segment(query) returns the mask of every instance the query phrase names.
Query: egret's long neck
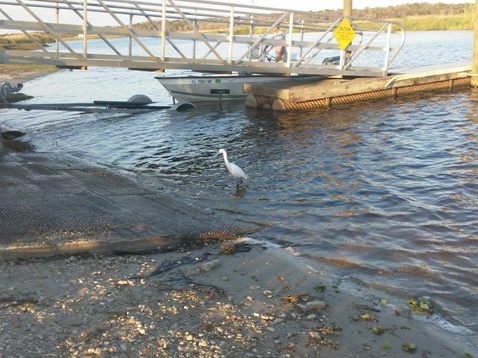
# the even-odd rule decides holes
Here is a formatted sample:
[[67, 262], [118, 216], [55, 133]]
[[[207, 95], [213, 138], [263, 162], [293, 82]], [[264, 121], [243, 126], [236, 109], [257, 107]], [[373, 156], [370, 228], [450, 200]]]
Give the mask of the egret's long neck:
[[227, 153], [226, 152], [222, 152], [224, 160], [226, 164], [229, 164], [228, 157], [227, 158]]

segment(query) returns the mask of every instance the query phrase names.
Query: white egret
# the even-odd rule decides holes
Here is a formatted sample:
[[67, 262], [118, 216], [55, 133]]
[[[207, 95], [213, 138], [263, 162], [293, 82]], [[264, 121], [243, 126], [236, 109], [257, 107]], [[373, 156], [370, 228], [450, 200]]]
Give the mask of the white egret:
[[230, 174], [235, 178], [236, 182], [236, 184], [238, 187], [243, 183], [243, 179], [248, 179], [246, 175], [242, 169], [238, 166], [235, 164], [228, 161], [227, 153], [224, 149], [220, 149], [218, 153], [219, 154], [223, 154], [224, 161], [227, 168]]

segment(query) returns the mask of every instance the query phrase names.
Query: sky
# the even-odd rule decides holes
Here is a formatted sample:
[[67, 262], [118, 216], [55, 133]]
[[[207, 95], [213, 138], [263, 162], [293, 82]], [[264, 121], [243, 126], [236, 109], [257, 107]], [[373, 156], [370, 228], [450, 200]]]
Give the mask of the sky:
[[[343, 8], [343, 0], [264, 0], [234, 0], [230, 2], [237, 2], [247, 4], [253, 4], [259, 6], [309, 11], [315, 11], [329, 9], [339, 9]], [[421, 2], [436, 3], [448, 3], [452, 4], [463, 3], [475, 4], [475, 0], [352, 0], [353, 8], [360, 9], [368, 7], [382, 7], [398, 5], [409, 3]]]

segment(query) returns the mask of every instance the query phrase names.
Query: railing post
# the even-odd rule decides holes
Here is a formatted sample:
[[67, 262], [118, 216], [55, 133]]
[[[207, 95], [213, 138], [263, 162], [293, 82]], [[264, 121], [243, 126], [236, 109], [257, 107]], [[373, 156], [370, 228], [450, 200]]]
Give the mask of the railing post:
[[87, 17], [88, 19], [87, 12], [87, 0], [83, 0], [83, 56], [82, 54], [83, 62], [84, 63], [81, 67], [82, 71], [87, 69], [87, 64], [86, 66], [88, 54], [87, 56], [87, 50], [88, 24]]
[[389, 59], [391, 45], [391, 41], [392, 25], [390, 22], [388, 25], [387, 33], [386, 48], [386, 52], [384, 58], [384, 73], [388, 73]]
[[289, 32], [288, 41], [287, 48], [288, 46], [287, 53], [288, 53], [287, 60], [287, 66], [290, 67], [292, 52], [292, 39], [294, 26], [294, 14], [292, 11], [289, 16]]
[[161, 20], [162, 18], [161, 31], [161, 61], [163, 62], [165, 61], [166, 43], [166, 0], [162, 0], [162, 15]]
[[[197, 40], [195, 37], [193, 40], [193, 51], [192, 58], [195, 59], [196, 59], [196, 54]], [[194, 19], [192, 23], [194, 28], [193, 27], [193, 31], [195, 27], [197, 30], [197, 19]]]
[[[252, 13], [250, 16], [250, 21], [249, 34], [250, 39], [253, 39], [254, 35], [254, 16]], [[253, 56], [253, 53], [251, 52], [250, 51], [248, 57], [249, 61], [252, 60]], [[248, 46], [250, 49], [251, 44], [249, 42]]]
[[[304, 30], [304, 26], [305, 20], [303, 19], [301, 20], [300, 29], [300, 35], [301, 33], [300, 40], [301, 42], [304, 41], [304, 35], [305, 31]], [[299, 56], [301, 59], [303, 52], [303, 48], [301, 44], [299, 52]]]
[[[132, 56], [132, 38], [133, 37], [129, 36], [128, 51], [129, 49], [129, 56]], [[133, 30], [133, 14], [130, 14], [129, 19], [130, 17], [129, 25], [129, 29], [132, 30]]]
[[1, 133], [1, 124], [0, 126], [0, 154], [3, 150], [3, 141]]
[[229, 48], [228, 63], [232, 65], [233, 51], [234, 29], [234, 6], [231, 6], [230, 12], [229, 31]]
[[[56, 20], [57, 26], [60, 22], [59, 15], [59, 11], [60, 11], [58, 6], [58, 2], [57, 4], [56, 11]], [[56, 51], [58, 54], [59, 50], [59, 44], [58, 39], [55, 38]]]

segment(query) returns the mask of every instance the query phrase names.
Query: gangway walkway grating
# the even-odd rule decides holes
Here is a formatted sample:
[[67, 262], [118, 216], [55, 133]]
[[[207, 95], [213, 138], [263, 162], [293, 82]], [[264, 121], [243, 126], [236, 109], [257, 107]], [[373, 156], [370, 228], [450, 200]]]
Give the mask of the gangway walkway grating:
[[[0, 47], [0, 63], [55, 65], [62, 68], [117, 67], [141, 70], [189, 70], [205, 72], [242, 72], [284, 75], [306, 75], [383, 77], [387, 75], [390, 65], [404, 44], [406, 30], [397, 22], [351, 17], [346, 19], [351, 25], [355, 35], [346, 49], [340, 45], [334, 33], [346, 18], [317, 13], [214, 1], [162, 0], [157, 1], [113, 0], [0, 0], [0, 30], [4, 33], [22, 33], [38, 48], [29, 51]], [[278, 63], [272, 60], [275, 46], [285, 46], [289, 55], [284, 63]], [[283, 38], [273, 38], [273, 28], [279, 25], [284, 34]], [[129, 38], [127, 49], [117, 45], [115, 38]], [[336, 63], [330, 64], [323, 60], [332, 56], [339, 58]], [[51, 43], [45, 43], [44, 38], [51, 39]], [[348, 50], [352, 55], [347, 58]]]

